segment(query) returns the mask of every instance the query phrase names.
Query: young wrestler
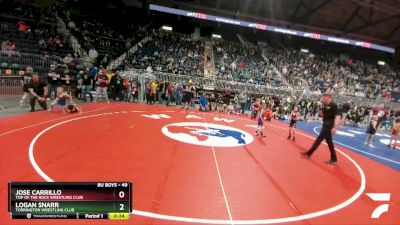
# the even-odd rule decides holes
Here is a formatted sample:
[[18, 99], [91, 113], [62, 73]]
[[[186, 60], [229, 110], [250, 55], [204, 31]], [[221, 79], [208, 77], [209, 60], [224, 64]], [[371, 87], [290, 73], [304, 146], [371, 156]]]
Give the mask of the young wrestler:
[[256, 136], [261, 135], [261, 137], [266, 137], [263, 132], [264, 128], [264, 120], [266, 119], [266, 115], [265, 106], [263, 103], [262, 106], [259, 108], [258, 113], [257, 125], [257, 129], [255, 134]]
[[57, 87], [57, 92], [55, 100], [51, 103], [50, 109], [47, 111], [52, 111], [56, 106], [61, 107], [62, 107], [64, 112], [66, 112], [66, 110], [69, 105], [67, 105], [67, 101], [68, 101], [70, 105], [74, 105], [73, 104], [72, 96], [66, 93], [62, 87]]
[[367, 138], [364, 144], [364, 145], [368, 145], [370, 147], [375, 147], [372, 144], [372, 142], [378, 127], [378, 116], [374, 115], [375, 116], [372, 116], [371, 120], [366, 132], [367, 134]]
[[267, 106], [264, 112], [265, 112], [265, 120], [271, 122], [273, 114], [272, 115], [272, 110], [268, 107]]
[[199, 110], [199, 111], [206, 112], [207, 110], [207, 105], [208, 103], [206, 97], [203, 95], [202, 95], [199, 100], [200, 105]]
[[[391, 131], [391, 136], [388, 146], [389, 147], [393, 146], [393, 148], [396, 148], [397, 144], [397, 138], [399, 134], [400, 130], [400, 118], [398, 118], [394, 120], [393, 124], [392, 133]], [[393, 140], [394, 142], [392, 145]]]
[[299, 108], [296, 106], [292, 112], [291, 111], [290, 118], [289, 130], [289, 134], [287, 138], [287, 139], [291, 139], [291, 137], [294, 142], [295, 140], [295, 131], [297, 123], [297, 122], [300, 118]]
[[234, 114], [234, 106], [232, 102], [230, 102], [227, 106], [227, 108], [226, 113], [229, 114]]
[[191, 89], [189, 85], [185, 86], [184, 88], [182, 102], [183, 103], [181, 108], [184, 109], [189, 110], [190, 106], [190, 105], [192, 98], [193, 92], [192, 94]]
[[251, 119], [255, 119], [259, 113], [260, 107], [261, 106], [260, 101], [258, 98], [252, 105], [252, 110]]
[[72, 104], [74, 103], [67, 105], [69, 106], [64, 107], [64, 113], [81, 113], [82, 111], [80, 107], [76, 104]]

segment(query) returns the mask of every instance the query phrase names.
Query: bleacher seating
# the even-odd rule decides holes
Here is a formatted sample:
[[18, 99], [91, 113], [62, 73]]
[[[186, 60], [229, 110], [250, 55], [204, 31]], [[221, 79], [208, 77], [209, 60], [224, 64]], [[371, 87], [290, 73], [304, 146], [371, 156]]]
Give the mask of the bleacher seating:
[[204, 46], [204, 41], [200, 40], [193, 40], [191, 36], [177, 33], [171, 33], [159, 36], [157, 35], [150, 41], [143, 46], [134, 54], [128, 56], [128, 63], [133, 65], [136, 69], [147, 69], [155, 71], [165, 72], [179, 74], [189, 74], [195, 76], [204, 76], [203, 62]]

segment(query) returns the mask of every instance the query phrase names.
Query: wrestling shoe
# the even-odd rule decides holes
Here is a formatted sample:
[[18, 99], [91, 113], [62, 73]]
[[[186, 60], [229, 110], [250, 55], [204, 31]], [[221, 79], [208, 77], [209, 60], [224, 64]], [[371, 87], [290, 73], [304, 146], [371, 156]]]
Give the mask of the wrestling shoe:
[[309, 158], [312, 156], [310, 155], [306, 152], [302, 152], [300, 153], [302, 157]]
[[335, 165], [337, 164], [337, 161], [329, 160], [330, 161], [325, 161], [326, 164]]

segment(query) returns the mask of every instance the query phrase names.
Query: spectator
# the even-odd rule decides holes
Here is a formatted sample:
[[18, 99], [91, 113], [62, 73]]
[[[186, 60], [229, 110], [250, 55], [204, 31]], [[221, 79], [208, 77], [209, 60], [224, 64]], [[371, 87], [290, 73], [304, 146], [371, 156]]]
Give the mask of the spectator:
[[20, 21], [19, 23], [18, 21], [18, 29], [20, 32], [24, 32], [28, 31], [28, 27], [25, 23], [24, 21]]
[[207, 110], [207, 104], [208, 104], [207, 100], [204, 95], [201, 95], [200, 100], [199, 98], [200, 107], [199, 105], [199, 110], [202, 112], [206, 112]]
[[247, 102], [247, 97], [246, 93], [245, 93], [242, 91], [241, 91], [238, 97], [238, 103], [240, 104], [240, 108], [241, 114], [244, 114], [245, 110], [246, 100]]
[[150, 92], [152, 103], [155, 103], [157, 94], [158, 82], [155, 80], [151, 83], [150, 88]]
[[32, 78], [33, 70], [33, 68], [32, 67], [28, 67], [26, 70], [26, 71], [21, 78], [21, 82], [22, 88], [24, 93], [20, 101], [20, 106], [22, 107], [24, 105], [25, 99], [27, 99], [29, 95], [29, 88], [28, 84], [29, 84]]
[[102, 70], [101, 74], [98, 75], [96, 79], [97, 80], [97, 84], [95, 102], [99, 101], [98, 100], [99, 94], [101, 94], [104, 99], [105, 99], [108, 104], [109, 102], [107, 90], [107, 87], [110, 82], [109, 83], [109, 79], [106, 73], [106, 70]]
[[52, 94], [53, 94], [53, 98], [56, 98], [57, 92], [56, 94], [56, 89], [60, 80], [60, 74], [57, 73], [56, 68], [56, 64], [55, 66], [54, 64], [50, 66], [50, 70], [47, 77], [48, 77], [48, 83], [49, 93], [49, 97], [52, 98]]
[[165, 87], [166, 91], [165, 90], [166, 97], [166, 104], [168, 107], [170, 103], [173, 99], [174, 88], [174, 84], [171, 82], [170, 82], [166, 84], [166, 89]]
[[175, 97], [176, 105], [180, 105], [182, 104], [183, 88], [182, 84], [178, 83], [175, 86]]
[[71, 95], [71, 90], [72, 78], [70, 74], [70, 71], [67, 69], [65, 69], [63, 74], [60, 78], [64, 91], [69, 95]]
[[111, 98], [114, 100], [119, 99], [119, 101], [122, 101], [124, 98], [122, 94], [123, 88], [123, 80], [121, 76], [120, 76], [118, 72], [116, 72], [114, 76], [113, 75], [110, 81], [110, 83], [112, 88], [111, 92], [112, 92]]
[[81, 78], [81, 82], [82, 86], [81, 87], [82, 93], [82, 97], [83, 101], [87, 102], [87, 96], [89, 95], [91, 102], [93, 99], [93, 97], [91, 93], [91, 88], [93, 84], [93, 81], [92, 76], [90, 76], [88, 72], [84, 72], [82, 71], [80, 72]]

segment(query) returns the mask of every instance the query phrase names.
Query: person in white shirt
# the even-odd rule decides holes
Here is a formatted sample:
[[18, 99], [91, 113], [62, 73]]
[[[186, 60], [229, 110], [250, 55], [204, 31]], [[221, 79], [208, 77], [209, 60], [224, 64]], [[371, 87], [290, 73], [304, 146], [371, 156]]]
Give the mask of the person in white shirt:
[[236, 69], [237, 67], [235, 62], [232, 62], [231, 67], [232, 71], [236, 71]]

